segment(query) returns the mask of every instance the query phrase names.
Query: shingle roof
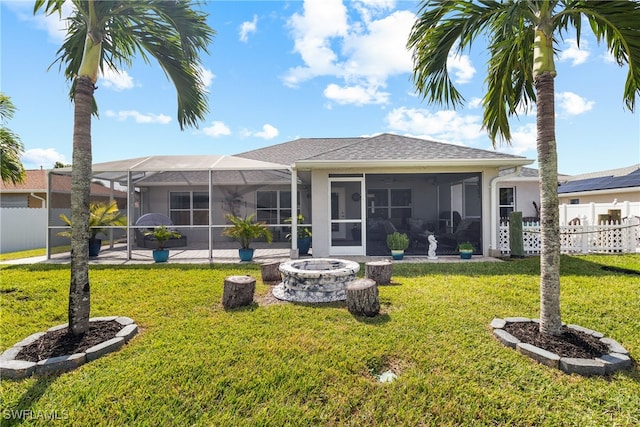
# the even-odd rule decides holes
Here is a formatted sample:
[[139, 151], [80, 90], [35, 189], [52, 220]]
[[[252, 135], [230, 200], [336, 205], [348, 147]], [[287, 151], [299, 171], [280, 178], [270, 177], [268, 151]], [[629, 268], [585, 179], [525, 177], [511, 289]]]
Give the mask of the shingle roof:
[[18, 192], [23, 191], [42, 192], [46, 192], [47, 185], [46, 182], [46, 170], [42, 169], [35, 170], [25, 170], [25, 180], [21, 183], [15, 184], [8, 182], [7, 183], [0, 181], [0, 190], [5, 191]]
[[524, 157], [511, 155], [489, 150], [485, 150], [386, 133], [371, 137], [343, 138], [305, 138], [238, 154], [237, 156], [288, 164], [298, 161], [386, 161], [402, 160], [423, 161], [434, 160], [505, 159], [524, 160]]
[[[35, 192], [42, 193], [47, 192], [47, 171], [42, 169], [36, 170], [25, 170], [25, 181], [19, 184], [3, 183], [0, 184], [0, 191], [6, 193], [26, 193]], [[71, 177], [62, 175], [53, 175], [51, 183], [51, 192], [62, 193], [71, 193]], [[103, 195], [107, 196], [111, 194], [111, 189], [93, 181], [91, 184], [91, 195]], [[115, 189], [113, 194], [117, 197], [126, 197], [126, 193]]]

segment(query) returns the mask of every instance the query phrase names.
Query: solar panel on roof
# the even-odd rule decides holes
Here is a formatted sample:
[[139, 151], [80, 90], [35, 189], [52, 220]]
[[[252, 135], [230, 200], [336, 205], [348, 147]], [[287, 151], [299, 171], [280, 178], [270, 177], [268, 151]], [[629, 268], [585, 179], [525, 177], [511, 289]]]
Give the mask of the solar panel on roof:
[[612, 176], [600, 177], [566, 182], [561, 185], [558, 190], [558, 194], [586, 191], [620, 188], [636, 187], [636, 186], [640, 187], [640, 170], [636, 170], [630, 174], [616, 177]]

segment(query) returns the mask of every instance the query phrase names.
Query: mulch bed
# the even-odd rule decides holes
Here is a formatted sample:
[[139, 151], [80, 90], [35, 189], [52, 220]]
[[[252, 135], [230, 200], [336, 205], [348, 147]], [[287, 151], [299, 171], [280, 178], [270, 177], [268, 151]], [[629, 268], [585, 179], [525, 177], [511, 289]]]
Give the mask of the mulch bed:
[[576, 358], [585, 358], [589, 359], [599, 357], [609, 353], [609, 349], [607, 345], [599, 341], [599, 339], [591, 335], [565, 327], [563, 327], [563, 334], [557, 337], [540, 334], [538, 324], [531, 322], [513, 322], [506, 325], [503, 329], [521, 341], [554, 353], [561, 357]]
[[114, 338], [117, 334], [124, 326], [115, 321], [98, 321], [94, 322], [90, 322], [89, 330], [81, 337], [75, 337], [65, 328], [47, 333], [31, 344], [22, 348], [15, 359], [34, 362], [38, 362], [45, 359], [53, 357], [69, 355], [77, 353], [81, 353], [94, 346]]

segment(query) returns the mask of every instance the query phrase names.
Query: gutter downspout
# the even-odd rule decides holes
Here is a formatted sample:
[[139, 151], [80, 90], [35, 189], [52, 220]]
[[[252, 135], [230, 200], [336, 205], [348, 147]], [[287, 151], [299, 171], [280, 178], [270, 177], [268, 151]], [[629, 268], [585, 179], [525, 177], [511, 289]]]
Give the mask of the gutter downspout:
[[493, 178], [490, 183], [491, 219], [490, 229], [491, 239], [489, 250], [489, 256], [500, 256], [500, 251], [498, 245], [498, 206], [497, 202], [498, 198], [497, 191], [497, 184], [501, 182], [517, 176], [520, 174], [522, 166], [516, 166], [515, 171], [509, 174], [501, 176], [499, 175]]
[[32, 192], [31, 191], [30, 196], [41, 201], [42, 203], [42, 208], [46, 208], [47, 207], [46, 203], [46, 199], [38, 196], [34, 193]]

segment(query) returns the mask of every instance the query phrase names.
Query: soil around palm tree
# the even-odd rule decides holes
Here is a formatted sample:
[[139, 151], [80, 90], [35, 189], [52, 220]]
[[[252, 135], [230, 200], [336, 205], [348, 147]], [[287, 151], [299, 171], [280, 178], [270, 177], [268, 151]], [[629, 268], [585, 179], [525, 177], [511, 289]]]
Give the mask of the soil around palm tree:
[[89, 348], [107, 341], [115, 337], [125, 326], [115, 321], [92, 321], [88, 331], [80, 337], [76, 337], [69, 333], [68, 327], [46, 332], [44, 335], [25, 347], [17, 354], [16, 359], [34, 362], [38, 362], [49, 358], [68, 355], [85, 352]]
[[521, 341], [535, 346], [556, 354], [561, 357], [590, 359], [600, 357], [610, 352], [608, 346], [597, 338], [586, 333], [563, 326], [561, 336], [553, 336], [540, 333], [538, 324], [533, 322], [514, 322], [506, 325], [503, 329]]

